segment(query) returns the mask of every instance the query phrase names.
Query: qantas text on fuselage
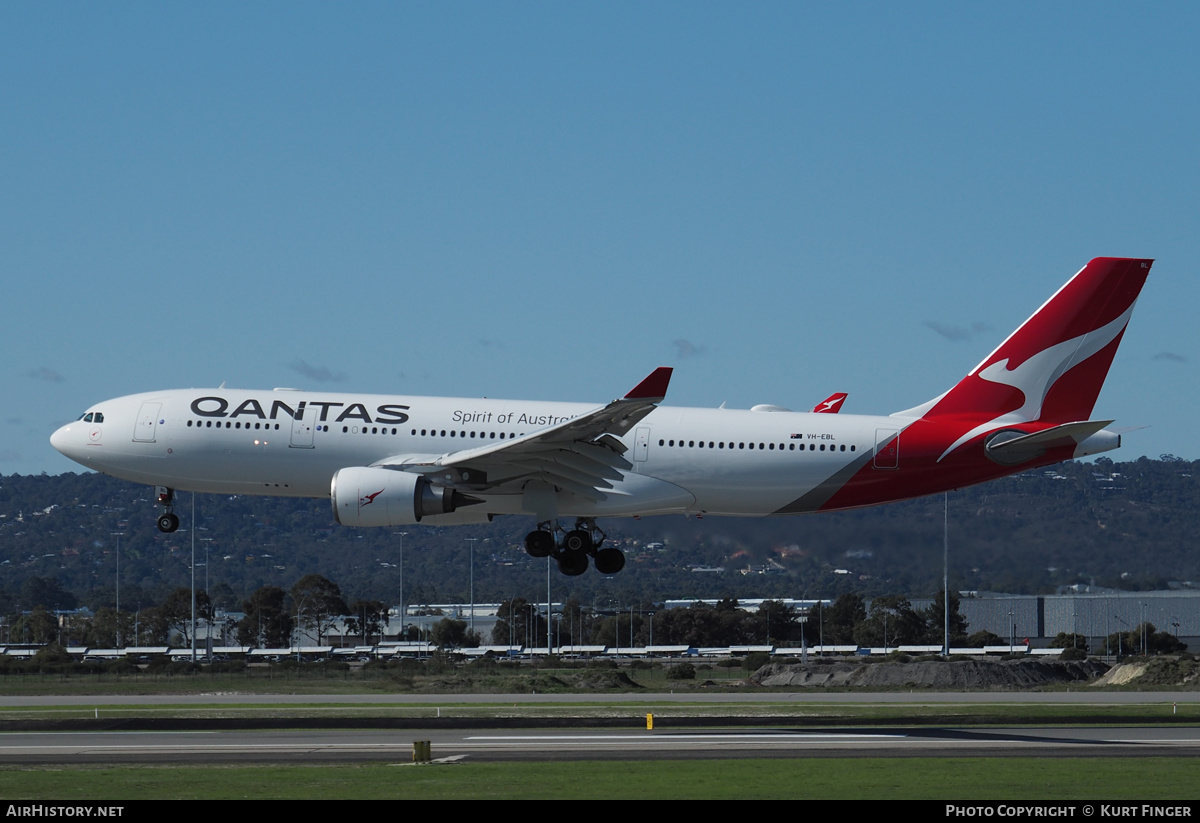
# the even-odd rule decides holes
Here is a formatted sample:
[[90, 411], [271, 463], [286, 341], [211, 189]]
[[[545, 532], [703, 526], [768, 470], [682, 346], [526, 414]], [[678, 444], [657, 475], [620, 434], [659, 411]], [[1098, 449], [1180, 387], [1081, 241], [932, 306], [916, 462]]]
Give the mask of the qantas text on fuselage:
[[504, 514], [534, 515], [540, 525], [526, 536], [526, 550], [536, 557], [554, 556], [565, 574], [580, 574], [592, 561], [601, 573], [615, 573], [625, 562], [619, 550], [607, 548], [596, 518], [676, 513], [759, 516], [845, 509], [926, 495], [1118, 447], [1121, 438], [1091, 413], [1150, 267], [1149, 259], [1097, 258], [1087, 264], [974, 369], [948, 391], [919, 407], [879, 416], [841, 414], [845, 393], [837, 393], [805, 414], [767, 405], [745, 410], [662, 407], [672, 369], [658, 368], [627, 394], [607, 404], [218, 389], [174, 390], [129, 396], [99, 403], [51, 436], [54, 447], [89, 468], [158, 487], [160, 530], [179, 527], [173, 508], [175, 490], [330, 498], [337, 521], [358, 526], [479, 523]]

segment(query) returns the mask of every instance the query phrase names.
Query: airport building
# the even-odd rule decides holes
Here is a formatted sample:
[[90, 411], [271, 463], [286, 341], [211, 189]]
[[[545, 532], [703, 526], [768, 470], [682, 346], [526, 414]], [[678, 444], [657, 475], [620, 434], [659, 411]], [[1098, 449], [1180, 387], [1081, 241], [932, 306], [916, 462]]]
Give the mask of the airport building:
[[[1118, 591], [1029, 596], [996, 594], [960, 593], [960, 612], [967, 621], [969, 632], [990, 631], [1003, 638], [1028, 639], [1035, 645], [1043, 645], [1061, 633], [1073, 633], [1100, 641], [1114, 633], [1132, 631], [1144, 623], [1150, 623], [1159, 631], [1169, 633], [1194, 646], [1200, 638], [1200, 590], [1129, 592]], [[927, 608], [933, 603], [932, 599], [911, 600], [914, 608]]]

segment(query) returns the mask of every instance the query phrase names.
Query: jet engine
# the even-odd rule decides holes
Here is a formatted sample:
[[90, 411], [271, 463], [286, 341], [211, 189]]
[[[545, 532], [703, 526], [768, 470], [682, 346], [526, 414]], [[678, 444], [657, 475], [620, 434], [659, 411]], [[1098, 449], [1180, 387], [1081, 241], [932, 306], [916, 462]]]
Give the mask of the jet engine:
[[347, 467], [336, 472], [331, 483], [331, 501], [337, 523], [349, 526], [383, 526], [412, 525], [421, 521], [423, 517], [451, 514], [461, 507], [483, 502], [449, 488], [435, 485], [422, 475], [399, 470], [373, 467]]

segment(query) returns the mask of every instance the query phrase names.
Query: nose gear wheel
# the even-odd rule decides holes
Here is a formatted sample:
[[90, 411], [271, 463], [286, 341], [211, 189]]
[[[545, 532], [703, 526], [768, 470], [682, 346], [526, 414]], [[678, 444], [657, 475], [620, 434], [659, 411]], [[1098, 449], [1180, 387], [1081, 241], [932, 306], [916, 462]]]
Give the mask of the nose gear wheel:
[[178, 528], [180, 523], [179, 518], [173, 511], [173, 507], [175, 498], [173, 489], [160, 486], [156, 488], [157, 503], [166, 510], [157, 518], [156, 525], [159, 531], [163, 533], [174, 533]]

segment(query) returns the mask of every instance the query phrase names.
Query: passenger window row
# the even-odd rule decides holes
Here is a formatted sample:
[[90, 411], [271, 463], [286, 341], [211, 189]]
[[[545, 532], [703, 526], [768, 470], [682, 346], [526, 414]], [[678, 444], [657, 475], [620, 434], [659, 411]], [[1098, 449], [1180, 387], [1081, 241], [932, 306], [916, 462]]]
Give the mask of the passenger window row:
[[188, 420], [187, 426], [199, 428], [252, 429], [279, 430], [281, 425], [277, 424], [255, 422], [252, 427], [248, 420], [244, 424], [240, 421], [225, 421], [199, 420]]
[[[695, 448], [751, 450], [806, 451], [806, 444], [802, 443], [766, 443], [740, 442], [708, 441], [660, 439], [658, 446]], [[827, 451], [856, 452], [856, 446], [852, 445], [838, 444], [810, 443], [807, 444], [807, 451]]]
[[[515, 433], [474, 431], [469, 432], [464, 430], [457, 431], [452, 430], [420, 429], [420, 436], [460, 438], [458, 439], [484, 439], [497, 440], [514, 439], [519, 436]], [[418, 436], [418, 429], [412, 429], [412, 436]]]
[[[452, 430], [420, 429], [419, 435], [425, 437], [445, 437], [462, 439], [503, 440], [519, 437], [516, 433]], [[194, 420], [188, 419], [187, 427], [229, 429], [253, 429], [280, 430], [280, 423], [272, 423], [210, 420]], [[397, 435], [400, 430], [395, 427], [384, 427], [374, 426], [352, 427], [343, 425], [342, 433]], [[95, 413], [95, 417], [90, 413], [81, 418], [89, 422], [103, 422], [103, 416], [99, 413]], [[320, 424], [315, 426], [316, 431], [332, 431], [328, 425]], [[411, 436], [418, 436], [418, 429], [411, 429]]]
[[[773, 451], [806, 451], [826, 451], [855, 452], [857, 446], [841, 444], [811, 443], [738, 442], [691, 440], [660, 439], [657, 445], [669, 447]], [[445, 437], [461, 439], [503, 440], [517, 438], [516, 433], [451, 430], [419, 429], [419, 437]], [[228, 429], [280, 430], [280, 424], [256, 422], [197, 420], [188, 419], [187, 427]], [[354, 427], [353, 433], [350, 426], [342, 426], [342, 433], [350, 433], [396, 435], [399, 430], [395, 427]], [[87, 422], [103, 422], [103, 413], [86, 413], [81, 419]], [[316, 431], [330, 431], [329, 425], [316, 425]], [[411, 429], [411, 436], [418, 436], [418, 429]]]

